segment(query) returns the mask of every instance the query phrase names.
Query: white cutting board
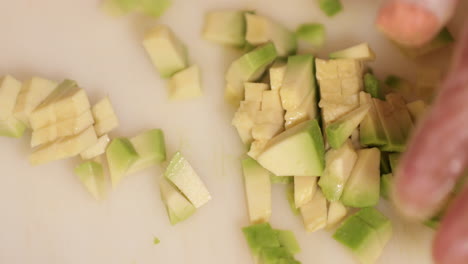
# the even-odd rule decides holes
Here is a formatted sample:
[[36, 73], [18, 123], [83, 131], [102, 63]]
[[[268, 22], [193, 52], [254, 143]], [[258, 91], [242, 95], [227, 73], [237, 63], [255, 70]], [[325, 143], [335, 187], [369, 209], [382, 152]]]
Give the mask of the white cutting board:
[[[27, 163], [29, 135], [19, 140], [0, 138], [0, 263], [78, 264], [189, 263], [200, 264], [223, 263], [228, 264], [253, 263], [240, 229], [248, 223], [239, 160], [244, 150], [231, 124], [232, 112], [222, 100], [224, 70], [235, 54], [200, 38], [203, 16], [207, 10], [221, 8], [249, 8], [270, 16], [292, 28], [303, 22], [320, 22], [326, 24], [328, 32], [327, 46], [318, 53], [323, 57], [330, 51], [368, 40], [376, 52], [379, 60], [371, 65], [382, 78], [389, 72], [412, 76], [415, 63], [410, 63], [372, 27], [378, 0], [345, 1], [345, 12], [332, 19], [327, 18], [318, 10], [315, 0], [274, 1], [270, 0], [176, 0], [168, 12], [158, 21], [135, 16], [116, 19], [106, 16], [100, 9], [97, 0], [0, 0], [0, 75], [9, 73], [23, 80], [35, 74], [59, 81], [67, 77], [76, 80], [86, 89], [94, 102], [108, 94], [116, 107], [122, 125], [112, 136], [130, 136], [149, 128], [162, 128], [165, 132], [169, 157], [180, 149], [199, 173], [212, 193], [213, 199], [186, 222], [171, 227], [160, 199], [157, 181], [162, 169], [154, 168], [127, 178], [101, 202], [94, 201], [71, 172], [78, 160], [67, 160], [33, 168]], [[204, 97], [186, 102], [169, 102], [166, 98], [165, 82], [159, 78], [148, 59], [140, 43], [145, 30], [158, 22], [167, 23], [188, 46], [192, 62], [202, 66]], [[324, 231], [309, 234], [305, 232], [300, 218], [293, 216], [287, 205], [283, 186], [274, 187], [272, 226], [295, 231], [303, 251], [297, 257], [301, 262], [318, 264], [333, 263], [350, 264], [355, 263], [351, 256]], [[417, 224], [405, 224], [400, 220], [394, 220], [395, 234], [380, 260], [379, 264], [402, 263], [430, 263], [429, 249], [432, 232], [427, 228]], [[448, 52], [441, 52], [437, 57], [424, 61], [446, 61]], [[391, 210], [383, 203], [382, 208], [387, 215], [397, 219]], [[153, 244], [154, 235], [162, 240], [158, 246]]]

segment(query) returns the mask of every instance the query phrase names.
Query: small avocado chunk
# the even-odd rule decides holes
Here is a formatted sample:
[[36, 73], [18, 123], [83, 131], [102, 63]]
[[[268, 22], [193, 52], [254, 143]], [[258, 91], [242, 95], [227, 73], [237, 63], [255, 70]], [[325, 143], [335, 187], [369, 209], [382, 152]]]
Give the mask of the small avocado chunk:
[[294, 179], [294, 177], [288, 176], [280, 176], [270, 175], [270, 180], [272, 184], [288, 184], [293, 183]]
[[211, 200], [211, 196], [205, 185], [188, 161], [184, 158], [180, 152], [176, 152], [170, 162], [164, 174], [165, 177], [176, 186], [189, 201], [197, 208], [199, 208], [210, 200]]
[[377, 98], [382, 100], [384, 99], [383, 94], [382, 87], [379, 80], [378, 80], [376, 76], [370, 73], [366, 73], [364, 76], [364, 91], [370, 94], [373, 98]]
[[81, 182], [92, 195], [96, 200], [100, 200], [104, 198], [105, 192], [105, 185], [106, 183], [104, 171], [101, 163], [96, 161], [86, 161], [77, 166], [74, 170], [74, 172], [78, 177]]
[[356, 109], [344, 115], [328, 125], [326, 129], [326, 136], [328, 142], [332, 148], [337, 149], [341, 147], [344, 143], [352, 134], [354, 130], [356, 130], [361, 122], [366, 116], [371, 106], [368, 104], [362, 105]]
[[245, 45], [245, 34], [246, 32], [245, 11], [235, 10], [218, 10], [214, 11], [211, 11], [206, 14], [205, 17], [202, 35], [204, 39], [218, 44], [236, 47], [240, 48]]
[[271, 41], [275, 46], [279, 57], [285, 57], [295, 53], [297, 48], [297, 42], [295, 34], [291, 31], [279, 23], [268, 18], [257, 14], [250, 13], [246, 13], [245, 16], [247, 29], [246, 32], [246, 40], [251, 44], [255, 45], [259, 45], [264, 44]]
[[318, 117], [318, 114], [316, 98], [316, 90], [310, 90], [308, 95], [304, 98], [302, 102], [298, 107], [293, 110], [288, 110], [284, 116], [285, 122], [285, 128], [288, 129], [293, 126], [301, 123], [307, 120], [310, 120]]
[[343, 222], [333, 235], [333, 238], [348, 249], [362, 264], [374, 264], [381, 254], [384, 247], [381, 245], [377, 231], [368, 224], [367, 222], [360, 218], [353, 215]]
[[385, 96], [388, 103], [389, 102], [393, 109], [393, 115], [399, 126], [405, 140], [407, 140], [410, 136], [414, 127], [414, 125], [410, 114], [406, 106], [406, 102], [402, 95], [395, 93], [391, 93]]
[[244, 179], [245, 189], [249, 214], [250, 222], [254, 224], [268, 222], [270, 218], [272, 210], [271, 193], [271, 184], [270, 179], [271, 173], [262, 167], [258, 162], [251, 158], [242, 159], [242, 164]]
[[278, 233], [273, 229], [269, 223], [263, 223], [259, 224], [256, 224], [243, 228], [242, 231], [246, 239], [248, 244], [251, 251], [254, 256], [258, 256], [263, 248], [279, 248], [281, 245], [278, 237]]
[[291, 263], [289, 264], [296, 263], [300, 263], [295, 260], [293, 255], [291, 254], [287, 248], [282, 247], [279, 247], [275, 248], [263, 248], [260, 253], [260, 263], [264, 264]]
[[125, 138], [117, 138], [113, 139], [107, 148], [106, 152], [107, 160], [111, 177], [112, 185], [115, 187], [122, 179], [133, 164], [138, 160], [139, 156], [131, 142]]
[[428, 107], [424, 101], [422, 100], [417, 100], [406, 105], [411, 116], [412, 120], [414, 124], [418, 123], [424, 115], [427, 110], [427, 106]]
[[378, 204], [380, 196], [380, 172], [379, 168], [380, 162], [380, 151], [376, 148], [370, 148], [368, 149], [361, 149], [357, 151], [358, 158], [353, 168], [350, 176], [345, 185], [341, 198], [341, 202], [346, 206], [360, 208], [374, 206]]
[[26, 127], [21, 121], [15, 118], [14, 113], [15, 106], [16, 106], [18, 97], [22, 88], [21, 82], [17, 80], [13, 77], [8, 75], [0, 78], [0, 136], [19, 138], [24, 134]]
[[301, 250], [298, 242], [293, 232], [289, 230], [275, 230], [277, 231], [278, 239], [280, 243], [281, 247], [283, 247], [287, 249], [292, 255], [299, 253]]
[[166, 208], [170, 222], [173, 225], [185, 220], [195, 213], [196, 209], [187, 199], [187, 198], [178, 191], [176, 187], [171, 184], [166, 178], [162, 177], [159, 184], [160, 190], [161, 198]]
[[[288, 186], [286, 188], [286, 197], [291, 210], [292, 211], [294, 215], [299, 215], [300, 211], [299, 210], [296, 206], [295, 201], [294, 188], [294, 184], [292, 183], [293, 184], [288, 184]], [[288, 178], [292, 178], [293, 180], [293, 176]]]
[[306, 204], [300, 207], [300, 212], [302, 216], [305, 228], [307, 232], [314, 232], [318, 230], [326, 227], [327, 223], [327, 201], [321, 190], [317, 190], [314, 195], [312, 199]]
[[385, 246], [390, 239], [392, 235], [393, 230], [392, 225], [389, 219], [384, 215], [376, 209], [372, 207], [368, 207], [362, 209], [355, 214], [355, 216], [360, 218], [363, 220], [376, 231], [382, 248]]
[[258, 47], [242, 56], [233, 62], [228, 69], [225, 77], [227, 82], [225, 92], [225, 100], [235, 106], [238, 106], [239, 102], [244, 98], [244, 83], [254, 81], [261, 77], [267, 68], [277, 57], [277, 52], [273, 43], [268, 43]]
[[373, 100], [372, 99], [370, 94], [365, 92], [360, 92], [360, 101], [361, 105], [368, 104], [371, 106], [367, 114], [361, 122], [359, 129], [360, 143], [364, 146], [382, 146], [387, 144], [387, 140], [386, 135]]
[[295, 204], [296, 208], [299, 208], [311, 201], [317, 190], [317, 178], [319, 177], [311, 176], [297, 176], [295, 177], [294, 178], [294, 194]]
[[405, 146], [406, 140], [399, 123], [395, 117], [392, 105], [390, 103], [374, 98], [373, 97], [373, 101], [375, 106], [384, 131], [387, 139], [387, 143], [381, 147], [381, 150], [391, 152], [402, 152], [405, 150]]
[[202, 96], [202, 88], [200, 71], [198, 65], [193, 65], [176, 73], [170, 78], [169, 85], [169, 98], [172, 100], [183, 100], [196, 98]]
[[330, 53], [329, 57], [332, 59], [355, 59], [363, 61], [374, 61], [376, 57], [376, 56], [373, 50], [369, 47], [368, 43], [362, 43], [342, 50], [331, 53]]
[[331, 148], [326, 154], [326, 166], [322, 176], [318, 183], [328, 201], [338, 201], [342, 194], [346, 183], [349, 177], [357, 159], [357, 155], [354, 149], [350, 140], [348, 140], [342, 147], [336, 150]]
[[158, 1], [150, 0], [139, 0], [140, 4], [140, 6], [139, 10], [145, 14], [154, 18], [159, 18], [171, 5], [172, 0], [156, 0]]
[[188, 66], [187, 53], [185, 45], [180, 41], [169, 27], [165, 25], [159, 25], [147, 32], [143, 41], [143, 45], [147, 52], [152, 62], [160, 74], [164, 78], [169, 78], [177, 72], [184, 69]]
[[94, 127], [98, 136], [101, 136], [106, 134], [117, 128], [119, 125], [119, 121], [109, 97], [106, 96], [94, 105], [91, 109], [95, 122]]
[[283, 82], [286, 71], [286, 61], [283, 59], [277, 59], [270, 68], [269, 70], [269, 74], [271, 90], [280, 90], [281, 87]]
[[130, 141], [138, 155], [138, 159], [132, 164], [128, 171], [129, 174], [143, 170], [152, 166], [157, 165], [161, 163], [166, 160], [166, 153], [164, 135], [163, 131], [159, 129], [152, 129], [143, 132], [136, 136], [130, 139]]
[[263, 152], [259, 154], [257, 161], [265, 168], [277, 176], [318, 176], [322, 175], [325, 163], [324, 160], [324, 146], [322, 134], [319, 126], [317, 120], [311, 120], [295, 126], [278, 135], [269, 141]]
[[322, 11], [328, 16], [331, 17], [339, 13], [343, 8], [340, 0], [318, 0], [319, 6]]
[[382, 176], [380, 182], [380, 193], [383, 198], [389, 200], [390, 198], [393, 182], [393, 178], [394, 178], [392, 173], [388, 173], [383, 175]]
[[319, 48], [323, 46], [325, 42], [326, 35], [326, 31], [324, 25], [319, 23], [311, 23], [307, 24], [303, 24], [298, 27], [296, 31], [297, 38], [305, 41], [314, 47]]
[[329, 205], [327, 221], [327, 229], [331, 229], [337, 226], [346, 216], [348, 212], [347, 208], [340, 202], [338, 201], [334, 201], [336, 202], [331, 202]]
[[[313, 91], [312, 98], [312, 102], [317, 102], [317, 95], [314, 74], [314, 56], [306, 54], [308, 55], [302, 55], [290, 56], [287, 63], [285, 77], [280, 92], [282, 104], [285, 110], [292, 111], [299, 107], [303, 101], [311, 91]], [[317, 110], [315, 106], [315, 112], [314, 119], [317, 114]]]
[[105, 153], [108, 145], [109, 145], [110, 141], [110, 137], [106, 134], [103, 136], [99, 137], [96, 143], [79, 154], [83, 160], [88, 160], [96, 157], [100, 155]]

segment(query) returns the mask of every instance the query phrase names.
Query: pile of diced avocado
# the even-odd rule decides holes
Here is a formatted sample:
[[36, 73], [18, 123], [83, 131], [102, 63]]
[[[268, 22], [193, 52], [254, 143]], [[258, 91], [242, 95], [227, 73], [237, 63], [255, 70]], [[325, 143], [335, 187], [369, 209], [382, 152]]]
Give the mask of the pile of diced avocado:
[[[268, 17], [248, 11], [212, 11], [207, 14], [202, 36], [209, 41], [245, 50], [244, 54], [231, 63], [226, 73], [225, 100], [237, 108], [232, 122], [247, 150], [246, 157], [242, 161], [242, 165], [249, 217], [252, 226], [243, 230], [258, 263], [285, 263], [282, 253], [272, 262], [266, 261], [262, 248], [276, 248], [267, 252], [286, 252], [273, 237], [271, 229], [268, 224], [272, 212], [271, 197], [271, 187], [273, 183], [288, 183], [288, 199], [294, 211], [301, 215], [306, 231], [313, 232], [325, 228], [331, 231], [338, 226], [333, 237], [350, 250], [363, 263], [374, 263], [391, 237], [392, 231], [390, 220], [373, 208], [379, 203], [380, 195], [388, 199], [398, 160], [415, 126], [424, 114], [437, 81], [427, 82], [427, 76], [416, 84], [394, 76], [381, 83], [365, 64], [377, 57], [366, 42], [361, 44], [331, 53], [328, 59], [317, 58], [310, 54], [297, 54], [297, 39], [302, 39], [313, 45], [323, 45], [325, 29], [319, 24], [302, 24], [295, 33]], [[355, 215], [347, 216], [354, 208], [361, 209]]]
[[[108, 180], [104, 164], [106, 160], [112, 186], [116, 187], [123, 177], [160, 164], [166, 160], [166, 149], [163, 131], [159, 129], [150, 129], [130, 138], [118, 137], [111, 139], [109, 133], [119, 126], [119, 121], [108, 96], [91, 105], [85, 89], [80, 88], [75, 81], [65, 80], [59, 84], [53, 81], [38, 77], [34, 77], [22, 83], [13, 77], [8, 75], [0, 78], [0, 136], [21, 138], [26, 130], [31, 129], [31, 143], [32, 153], [29, 158], [31, 165], [38, 165], [78, 156], [80, 157], [79, 165], [74, 169], [75, 174], [90, 193], [98, 200], [104, 199]], [[211, 196], [199, 176], [180, 152], [177, 152], [168, 165], [160, 182], [161, 197], [166, 207], [171, 224], [175, 224], [189, 217], [200, 207], [210, 200]]]

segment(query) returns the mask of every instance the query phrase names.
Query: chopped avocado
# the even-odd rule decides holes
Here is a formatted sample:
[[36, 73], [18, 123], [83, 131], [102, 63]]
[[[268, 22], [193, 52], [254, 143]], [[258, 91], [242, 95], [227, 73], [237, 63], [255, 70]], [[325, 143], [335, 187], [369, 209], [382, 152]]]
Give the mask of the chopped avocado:
[[392, 225], [390, 221], [386, 216], [381, 213], [376, 209], [371, 207], [367, 207], [362, 209], [353, 216], [358, 217], [364, 221], [376, 231], [382, 248], [385, 246], [390, 239], [392, 235]]
[[272, 184], [288, 184], [293, 183], [294, 179], [294, 177], [288, 176], [280, 176], [270, 175], [270, 180]]
[[308, 232], [314, 232], [325, 227], [327, 223], [327, 201], [320, 190], [317, 190], [314, 195], [312, 199], [306, 204], [301, 207], [300, 210], [303, 220], [305, 228]]
[[182, 195], [166, 178], [162, 177], [159, 184], [161, 197], [164, 204], [166, 208], [170, 222], [173, 225], [185, 220], [195, 213], [196, 209], [187, 199], [184, 195]]
[[231, 46], [236, 47], [243, 47], [245, 44], [246, 23], [245, 20], [245, 11], [233, 10], [218, 10], [209, 12], [205, 16], [204, 26], [202, 34], [203, 38], [210, 41], [218, 44]]
[[380, 182], [380, 193], [383, 198], [388, 200], [390, 198], [392, 185], [393, 185], [393, 175], [392, 173], [388, 173], [383, 175], [382, 176]]
[[[286, 189], [286, 195], [288, 202], [289, 205], [294, 215], [298, 215], [300, 212], [298, 208], [297, 209], [295, 203], [294, 188], [294, 184], [288, 184], [287, 188]], [[290, 177], [288, 178], [292, 178], [294, 177]]]
[[389, 173], [392, 171], [390, 165], [389, 161], [388, 152], [381, 152], [380, 169], [381, 175]]
[[[313, 74], [314, 70], [314, 57], [311, 55], [296, 55], [288, 58], [285, 76], [280, 92], [283, 108], [288, 111], [293, 110], [300, 106], [306, 96], [312, 91], [314, 91], [312, 96], [315, 103], [317, 100], [317, 96], [315, 82]], [[315, 113], [317, 113], [316, 108]], [[316, 114], [313, 116], [316, 117]]]
[[103, 9], [110, 15], [115, 16], [119, 16], [124, 15], [136, 10], [139, 6], [139, 1], [135, 0], [104, 0], [103, 5]]
[[104, 198], [105, 193], [106, 181], [104, 171], [101, 163], [94, 161], [87, 161], [82, 163], [75, 168], [74, 171], [77, 176], [82, 183], [91, 194], [97, 200]]
[[450, 32], [447, 27], [444, 27], [430, 42], [420, 47], [415, 48], [398, 45], [403, 54], [410, 58], [414, 58], [422, 56], [428, 54], [444, 47], [450, 44], [455, 42], [455, 40]]
[[247, 82], [254, 81], [261, 77], [267, 68], [277, 57], [277, 52], [273, 43], [267, 43], [245, 54], [231, 64], [226, 74], [226, 79], [227, 83], [225, 93], [225, 99], [230, 103], [237, 106], [244, 96], [244, 83]]
[[251, 224], [252, 223], [259, 223], [268, 222], [270, 218], [272, 210], [271, 191], [271, 186], [270, 177], [271, 173], [262, 167], [252, 158], [247, 158], [242, 161], [245, 189], [249, 214]]
[[271, 90], [280, 90], [281, 87], [283, 82], [286, 71], [286, 63], [283, 59], [279, 59], [274, 62], [274, 64], [270, 67], [269, 72], [269, 74]]
[[326, 166], [322, 176], [318, 183], [328, 201], [338, 201], [343, 193], [343, 190], [357, 159], [357, 155], [354, 149], [350, 140], [349, 140], [338, 149], [330, 149], [326, 154]]
[[328, 211], [327, 224], [327, 229], [330, 229], [335, 227], [344, 219], [347, 214], [348, 210], [347, 209], [341, 202], [336, 201], [330, 203]]
[[380, 151], [376, 148], [372, 148], [368, 149], [361, 149], [357, 151], [358, 157], [350, 176], [345, 185], [341, 198], [341, 202], [346, 206], [358, 208], [374, 206], [378, 204], [380, 196], [380, 172], [379, 168], [380, 162]]
[[264, 44], [270, 41], [274, 44], [278, 53], [278, 56], [283, 57], [290, 55], [295, 53], [297, 48], [297, 43], [295, 34], [280, 24], [266, 17], [255, 14], [249, 13], [245, 14], [247, 28], [246, 33], [246, 39], [250, 44], [257, 45]]
[[391, 152], [403, 152], [405, 148], [405, 138], [400, 128], [400, 125], [394, 116], [392, 106], [387, 102], [374, 98], [373, 97], [373, 101], [376, 108], [377, 112], [387, 139], [387, 143], [381, 147], [381, 150]]
[[130, 139], [130, 141], [138, 155], [138, 159], [134, 162], [128, 170], [128, 174], [143, 170], [147, 168], [161, 163], [166, 160], [166, 153], [164, 135], [163, 131], [159, 129], [151, 129], [140, 134]]
[[386, 144], [387, 140], [385, 132], [379, 117], [377, 111], [376, 107], [369, 93], [361, 92], [360, 95], [360, 104], [368, 104], [371, 106], [367, 114], [364, 118], [360, 124], [360, 141], [361, 145], [366, 146], [381, 146]]
[[179, 40], [168, 26], [164, 25], [158, 25], [146, 34], [143, 41], [143, 45], [147, 52], [152, 62], [163, 78], [169, 78], [177, 72], [184, 69], [188, 66], [187, 53], [185, 45]]
[[269, 90], [269, 88], [268, 84], [263, 83], [247, 82], [245, 84], [244, 82], [245, 97], [244, 101], [247, 101], [262, 102], [263, 94], [263, 92]]
[[106, 133], [104, 136], [99, 137], [96, 143], [79, 154], [83, 160], [88, 160], [96, 157], [104, 153], [105, 153], [107, 147], [110, 141], [110, 139]]
[[[269, 140], [255, 140], [255, 142], [254, 140], [250, 146], [249, 151], [247, 154], [249, 154], [247, 155], [255, 159], [262, 153]], [[286, 175], [285, 177], [287, 177]]]
[[138, 160], [139, 156], [131, 142], [125, 138], [117, 138], [112, 140], [106, 150], [106, 153], [112, 184], [115, 187], [122, 179], [126, 174], [132, 165]]
[[153, 244], [156, 245], [160, 243], [160, 239], [156, 237], [154, 237], [153, 240]]
[[378, 234], [371, 226], [362, 219], [353, 215], [343, 222], [333, 235], [333, 238], [348, 249], [362, 264], [374, 264], [381, 254], [383, 249], [383, 247], [380, 242]]
[[97, 142], [97, 137], [93, 127], [89, 127], [77, 135], [65, 137], [60, 138], [53, 142], [44, 145], [34, 150], [29, 159], [31, 165], [38, 165], [46, 163], [57, 160], [69, 158], [78, 155], [86, 149], [93, 145]]
[[23, 83], [22, 89], [18, 95], [15, 108], [14, 113], [15, 118], [24, 123], [28, 127], [30, 127], [29, 121], [29, 117], [31, 113], [41, 102], [45, 100], [48, 95], [57, 87], [58, 83], [43, 78], [37, 77], [33, 77], [27, 81]]
[[252, 129], [252, 135], [255, 140], [264, 141], [264, 140], [268, 140], [272, 138], [280, 133], [284, 130], [283, 124], [281, 122], [280, 124], [276, 123], [265, 123], [261, 124], [255, 124], [253, 128]]
[[291, 253], [287, 248], [281, 247], [270, 248], [266, 247], [268, 248], [262, 248], [262, 249], [259, 256], [259, 262], [263, 264], [276, 264], [281, 262], [284, 263], [284, 262], [289, 263], [296, 263], [298, 262], [294, 260], [294, 256]]
[[271, 227], [269, 223], [262, 223], [260, 224], [256, 224], [243, 228], [242, 231], [246, 239], [251, 251], [253, 255], [258, 256], [263, 248], [279, 248], [281, 245], [278, 237], [278, 233]]
[[283, 111], [283, 108], [280, 97], [280, 93], [276, 90], [267, 90], [262, 92], [262, 104], [261, 109], [264, 110]]
[[67, 119], [38, 129], [33, 131], [31, 137], [31, 147], [35, 147], [55, 140], [58, 138], [77, 134], [81, 132], [85, 129], [93, 125], [94, 121], [93, 116], [90, 110], [86, 110], [86, 111], [80, 114], [79, 116]]
[[369, 46], [368, 43], [362, 43], [342, 50], [331, 53], [330, 53], [329, 57], [332, 59], [355, 59], [365, 61], [374, 61], [376, 56], [375, 55], [375, 54]]
[[236, 128], [239, 135], [243, 143], [248, 145], [248, 144], [252, 143], [253, 139], [252, 134], [252, 130], [255, 124], [256, 116], [260, 109], [260, 102], [242, 101], [239, 108], [236, 112], [232, 121], [232, 125]]
[[86, 92], [77, 86], [76, 82], [69, 80], [65, 80], [37, 107], [33, 111], [30, 115], [30, 123], [33, 130], [48, 126], [57, 122], [72, 118], [77, 116], [90, 108], [90, 104]]
[[406, 105], [406, 106], [411, 116], [413, 123], [417, 124], [416, 123], [421, 120], [421, 119], [424, 115], [427, 109], [427, 106], [423, 100], [418, 100], [407, 104]]
[[140, 6], [139, 10], [143, 12], [145, 14], [154, 18], [158, 18], [169, 8], [171, 4], [171, 0], [139, 0]]
[[325, 41], [326, 35], [326, 31], [324, 25], [320, 23], [310, 23], [308, 24], [303, 24], [298, 27], [296, 31], [296, 36], [297, 34], [298, 39], [301, 39], [305, 41], [314, 47], [318, 48], [322, 47]]
[[317, 177], [313, 176], [295, 176], [294, 179], [294, 196], [295, 204], [296, 208], [299, 208], [311, 201], [317, 190]]
[[281, 126], [282, 127], [284, 121], [283, 117], [284, 115], [284, 111], [280, 110], [276, 110], [268, 109], [266, 110], [262, 110], [258, 112], [255, 119], [255, 123], [258, 124], [277, 124]]
[[343, 8], [340, 0], [318, 0], [319, 6], [322, 11], [328, 16], [331, 17], [335, 15], [341, 11], [342, 9]]
[[188, 161], [184, 158], [180, 152], [176, 152], [170, 162], [164, 174], [167, 179], [173, 183], [196, 208], [199, 208], [210, 200], [211, 200], [211, 196], [207, 189], [205, 185]]
[[391, 93], [386, 95], [387, 102], [389, 102], [393, 109], [393, 115], [399, 126], [402, 134], [405, 140], [409, 138], [411, 134], [414, 127], [411, 116], [406, 106], [405, 98], [399, 94], [395, 93]]
[[169, 85], [169, 98], [173, 100], [179, 100], [190, 99], [198, 97], [202, 95], [201, 80], [200, 71], [198, 65], [193, 65], [176, 73], [170, 78]]
[[316, 98], [316, 90], [310, 90], [308, 95], [304, 98], [302, 102], [298, 107], [293, 110], [288, 110], [284, 116], [285, 124], [285, 128], [288, 129], [293, 126], [308, 120], [315, 119], [318, 115], [317, 105]]
[[293, 232], [288, 230], [276, 230], [277, 232], [278, 238], [281, 246], [285, 248], [292, 254], [296, 254], [300, 252], [301, 250], [299, 245]]
[[392, 153], [388, 154], [389, 163], [391, 168], [391, 171], [395, 173], [397, 168], [398, 163], [401, 155], [400, 153]]
[[393, 93], [397, 93], [404, 97], [405, 101], [411, 102], [417, 100], [419, 96], [418, 93], [416, 85], [407, 80], [394, 75], [391, 75], [386, 78], [385, 83], [387, 87], [387, 88], [384, 93], [386, 94]]
[[257, 161], [265, 168], [278, 176], [321, 176], [324, 168], [324, 145], [321, 130], [316, 120], [311, 120], [295, 126], [289, 129], [270, 140], [264, 151], [258, 156]]
[[119, 126], [119, 121], [116, 115], [113, 107], [109, 97], [105, 97], [102, 99], [91, 108], [95, 123], [94, 127], [99, 137], [110, 132]]
[[19, 138], [23, 135], [26, 128], [24, 124], [19, 120], [14, 117], [14, 111], [17, 100], [21, 90], [22, 84], [17, 80], [11, 76], [8, 75], [0, 78], [0, 136]]
[[377, 98], [383, 100], [384, 100], [382, 88], [380, 82], [376, 77], [376, 76], [370, 73], [366, 73], [364, 76], [364, 91], [370, 94], [373, 98]]
[[326, 129], [326, 136], [328, 142], [332, 148], [337, 149], [341, 147], [344, 143], [351, 135], [355, 129], [357, 129], [362, 120], [365, 118], [371, 106], [369, 104], [365, 105], [362, 105], [358, 108], [344, 115], [328, 125]]

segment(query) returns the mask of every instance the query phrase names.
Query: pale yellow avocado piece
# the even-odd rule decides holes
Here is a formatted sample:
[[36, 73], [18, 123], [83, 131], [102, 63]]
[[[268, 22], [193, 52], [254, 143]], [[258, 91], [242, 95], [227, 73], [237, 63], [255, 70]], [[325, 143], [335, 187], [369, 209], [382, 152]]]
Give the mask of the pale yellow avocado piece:
[[180, 152], [177, 152], [173, 157], [170, 162], [164, 174], [167, 179], [174, 184], [189, 201], [197, 208], [201, 207], [210, 200], [211, 200], [211, 196], [204, 183], [195, 171], [189, 162], [184, 158]]
[[270, 172], [265, 169], [252, 158], [247, 158], [242, 161], [245, 189], [250, 221], [253, 224], [269, 222], [272, 210]]
[[304, 121], [309, 120], [314, 118], [318, 116], [317, 109], [315, 99], [315, 91], [310, 91], [308, 95], [304, 99], [300, 106], [293, 110], [288, 110], [284, 116], [286, 129], [287, 129]]
[[254, 141], [253, 141], [247, 154], [254, 159], [258, 159], [257, 158], [267, 145], [268, 144], [268, 140], [256, 140]]
[[279, 90], [281, 89], [284, 78], [286, 71], [286, 62], [279, 60], [278, 60], [270, 67], [269, 72], [271, 90]]
[[260, 102], [248, 101], [242, 101], [239, 108], [235, 114], [231, 124], [236, 128], [241, 139], [245, 144], [249, 144], [253, 140], [252, 133], [252, 129], [255, 124], [256, 115], [260, 109]]
[[264, 91], [269, 90], [269, 88], [268, 84], [263, 83], [259, 83], [248, 82], [244, 83], [245, 99], [243, 100], [248, 101], [260, 102], [262, 101], [263, 93]]
[[77, 134], [81, 132], [88, 127], [93, 125], [94, 119], [90, 110], [86, 110], [86, 111], [79, 115], [79, 116], [64, 120], [42, 128], [36, 130], [32, 132], [31, 143], [31, 147], [35, 147], [45, 143], [50, 142], [58, 138]]
[[149, 55], [152, 62], [164, 79], [172, 76], [172, 75], [188, 66], [186, 48], [182, 42], [177, 38], [169, 27], [165, 25], [158, 25], [147, 33], [143, 41], [143, 45]]
[[[282, 104], [283, 108], [288, 111], [296, 109], [303, 102], [304, 98], [308, 96], [310, 92], [316, 90], [315, 81], [313, 77], [314, 65], [314, 57], [311, 55], [298, 55], [294, 56], [290, 56], [287, 63], [286, 70], [282, 86], [280, 92]], [[319, 96], [314, 92], [313, 97]]]
[[283, 115], [284, 115], [284, 111], [280, 110], [281, 111], [275, 110], [262, 110], [258, 112], [255, 119], [255, 123], [258, 124], [270, 124], [268, 123], [274, 124], [278, 124], [282, 126], [284, 122]]
[[252, 137], [256, 140], [268, 140], [272, 138], [280, 133], [284, 130], [284, 127], [282, 123], [278, 124], [279, 123], [264, 123], [262, 124], [255, 124], [252, 129]]
[[8, 75], [0, 78], [0, 136], [14, 137], [18, 138], [22, 136], [24, 132], [25, 128], [24, 124], [18, 120], [14, 116], [14, 110], [18, 95], [21, 89], [21, 82], [15, 79], [11, 76]]
[[34, 77], [24, 83], [21, 90], [18, 96], [14, 112], [15, 117], [22, 122], [27, 126], [30, 127], [29, 117], [32, 111], [46, 99], [54, 90], [59, 83], [39, 77]]
[[30, 116], [30, 123], [33, 130], [36, 130], [70, 118], [76, 117], [90, 108], [89, 100], [85, 91], [77, 86], [76, 81], [65, 80], [35, 109], [33, 111]]
[[335, 227], [344, 219], [347, 214], [348, 210], [342, 203], [338, 201], [333, 201], [335, 202], [330, 202], [328, 212], [327, 225], [327, 229], [331, 229]]
[[341, 50], [331, 53], [330, 56], [331, 59], [355, 59], [365, 61], [374, 61], [376, 57], [375, 53], [373, 51], [369, 46], [368, 43], [362, 43], [357, 45]]
[[262, 104], [261, 109], [264, 110], [283, 111], [283, 109], [281, 101], [279, 92], [274, 90], [268, 90], [263, 92], [262, 97]]
[[194, 65], [189, 67], [174, 74], [171, 78], [169, 82], [169, 98], [172, 99], [179, 100], [190, 99], [198, 97], [202, 95], [201, 82], [200, 71], [198, 66]]
[[311, 201], [317, 190], [317, 177], [315, 176], [295, 176], [294, 179], [294, 199], [296, 208], [299, 208], [305, 205]]
[[412, 119], [415, 124], [421, 120], [421, 119], [424, 115], [427, 109], [427, 106], [423, 100], [419, 100], [406, 104], [408, 110], [410, 114]]
[[275, 46], [279, 56], [284, 57], [294, 53], [297, 48], [297, 43], [296, 38], [294, 33], [286, 28], [280, 24], [272, 20], [260, 15], [250, 13], [246, 13], [245, 16], [247, 28], [246, 31], [246, 39], [250, 44], [257, 45], [264, 44], [271, 41]]
[[32, 165], [38, 165], [57, 160], [64, 159], [78, 155], [86, 149], [93, 145], [97, 142], [97, 137], [93, 127], [89, 127], [79, 134], [71, 136], [60, 138], [55, 141], [42, 146], [36, 150], [30, 155], [29, 160]]
[[98, 136], [104, 135], [110, 132], [119, 126], [119, 121], [115, 113], [114, 109], [110, 100], [108, 97], [104, 97], [104, 98], [94, 105], [91, 110], [95, 121], [95, 129]]
[[110, 139], [107, 134], [103, 135], [104, 136], [99, 137], [96, 143], [85, 150], [81, 153], [80, 154], [81, 158], [84, 160], [88, 160], [96, 157], [100, 155], [105, 153], [107, 147], [110, 141]]
[[318, 230], [326, 227], [327, 221], [327, 201], [320, 189], [318, 189], [311, 200], [300, 208], [300, 212], [302, 216], [305, 228], [309, 232], [314, 232]]

